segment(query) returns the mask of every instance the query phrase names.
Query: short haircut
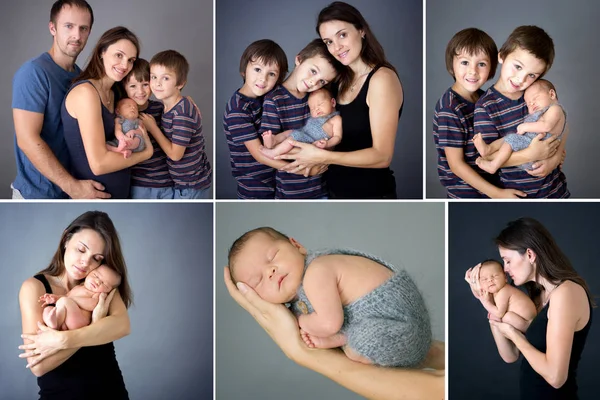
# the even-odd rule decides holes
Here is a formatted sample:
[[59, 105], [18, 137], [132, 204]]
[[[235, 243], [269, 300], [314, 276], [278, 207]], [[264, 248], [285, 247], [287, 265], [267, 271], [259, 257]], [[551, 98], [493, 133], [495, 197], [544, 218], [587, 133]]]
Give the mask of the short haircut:
[[158, 53], [151, 58], [150, 67], [154, 65], [160, 65], [173, 71], [176, 76], [176, 85], [184, 85], [187, 81], [187, 77], [189, 70], [189, 64], [184, 56], [175, 50], [167, 50]]
[[148, 61], [142, 58], [138, 58], [134, 61], [132, 69], [125, 77], [122, 81], [124, 86], [126, 85], [129, 80], [132, 76], [139, 82], [149, 82], [150, 78], [150, 65]]
[[276, 240], [283, 240], [288, 241], [290, 237], [270, 227], [260, 227], [255, 229], [254, 229], [247, 232], [234, 241], [229, 250], [228, 255], [228, 263], [232, 279], [235, 283], [234, 273], [234, 269], [233, 262], [236, 256], [244, 249], [247, 242], [258, 234], [263, 233], [267, 235]]
[[56, 24], [58, 14], [59, 14], [64, 6], [76, 7], [81, 9], [86, 10], [90, 13], [91, 19], [90, 30], [94, 22], [94, 16], [93, 11], [90, 5], [84, 0], [57, 0], [53, 5], [51, 9], [50, 18], [50, 22]]
[[554, 90], [554, 91], [556, 95], [556, 99], [558, 99], [558, 95], [555, 87], [551, 82], [545, 79], [539, 79], [533, 83], [530, 87], [537, 83], [538, 84], [542, 85], [547, 91]]
[[259, 61], [267, 65], [274, 64], [278, 66], [279, 70], [279, 74], [276, 86], [282, 83], [288, 71], [288, 63], [286, 54], [280, 46], [272, 40], [267, 39], [263, 39], [251, 43], [245, 50], [240, 60], [239, 71], [245, 81], [245, 73], [248, 63], [255, 61]]
[[470, 55], [475, 55], [481, 52], [488, 56], [490, 60], [490, 72], [487, 80], [494, 78], [498, 62], [498, 52], [497, 47], [493, 39], [485, 32], [476, 28], [468, 28], [462, 30], [454, 35], [447, 46], [445, 55], [446, 67], [451, 76], [455, 78], [453, 67], [454, 57], [459, 55], [463, 51]]
[[529, 52], [539, 59], [546, 63], [545, 71], [540, 76], [540, 78], [549, 70], [553, 63], [555, 55], [554, 44], [552, 39], [543, 29], [536, 26], [528, 25], [518, 27], [510, 34], [506, 41], [502, 46], [499, 52], [499, 56], [504, 60], [510, 54], [518, 48]]
[[494, 259], [487, 259], [481, 262], [481, 268], [486, 267], [491, 267], [495, 266], [501, 270], [504, 271], [504, 269], [501, 263], [498, 261]]

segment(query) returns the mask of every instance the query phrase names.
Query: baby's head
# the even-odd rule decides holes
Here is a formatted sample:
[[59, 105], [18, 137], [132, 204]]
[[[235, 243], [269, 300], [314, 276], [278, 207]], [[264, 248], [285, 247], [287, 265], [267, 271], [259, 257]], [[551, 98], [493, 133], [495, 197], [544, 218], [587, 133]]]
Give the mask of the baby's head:
[[296, 296], [296, 292], [302, 281], [304, 270], [304, 263], [307, 250], [297, 241], [270, 227], [262, 227], [247, 232], [235, 241], [231, 246], [228, 257], [231, 276], [234, 282], [242, 282], [254, 289], [261, 298], [272, 303], [286, 303], [292, 301]]
[[331, 114], [335, 109], [336, 102], [329, 91], [326, 89], [322, 88], [310, 93], [308, 101], [308, 105], [310, 109], [311, 115], [314, 118]]
[[119, 286], [121, 282], [121, 277], [117, 271], [105, 265], [101, 265], [89, 273], [85, 279], [84, 284], [85, 288], [92, 292], [99, 293], [109, 293], [113, 289]]
[[497, 55], [498, 51], [494, 40], [486, 33], [476, 28], [468, 28], [462, 30], [455, 34], [448, 44], [446, 48], [445, 58], [447, 70], [457, 83], [465, 88], [468, 92], [474, 92], [480, 88], [486, 81], [494, 77], [498, 62]]
[[261, 97], [271, 90], [277, 85], [281, 84], [288, 71], [288, 67], [287, 56], [281, 47], [273, 41], [268, 39], [263, 39], [251, 43], [245, 50], [240, 60], [239, 72], [244, 80], [244, 84], [255, 97]]
[[539, 79], [526, 89], [524, 96], [524, 99], [526, 103], [530, 114], [535, 112], [538, 110], [553, 104], [557, 103], [558, 97], [554, 85], [550, 82], [544, 79]]
[[501, 264], [495, 260], [491, 260], [482, 261], [479, 274], [480, 285], [482, 289], [488, 292], [492, 293], [496, 293], [505, 286], [507, 282], [506, 275]]
[[126, 119], [136, 119], [139, 117], [138, 106], [136, 102], [132, 99], [128, 98], [122, 98], [117, 104], [116, 110], [116, 114]]
[[295, 59], [295, 68], [294, 73], [296, 86], [296, 90], [301, 93], [307, 93], [315, 91], [321, 88], [336, 79], [340, 73], [345, 72], [345, 67], [328, 51], [327, 46], [321, 39], [314, 39], [298, 53]]

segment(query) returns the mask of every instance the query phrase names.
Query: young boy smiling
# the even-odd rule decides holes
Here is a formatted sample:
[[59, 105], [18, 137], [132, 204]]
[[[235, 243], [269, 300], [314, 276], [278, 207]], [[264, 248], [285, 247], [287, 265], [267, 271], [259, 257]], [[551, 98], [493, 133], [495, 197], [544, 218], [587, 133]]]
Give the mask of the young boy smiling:
[[245, 50], [241, 58], [239, 71], [244, 81], [243, 86], [235, 92], [227, 104], [223, 119], [223, 125], [230, 153], [230, 158], [232, 173], [237, 183], [237, 197], [241, 199], [273, 199], [275, 195], [275, 169], [285, 166], [287, 162], [276, 160], [271, 160], [260, 152], [262, 144], [258, 131], [261, 123], [263, 96], [282, 82], [288, 70], [287, 57], [279, 45], [271, 40], [263, 39], [251, 43]]
[[[474, 118], [474, 132], [480, 133], [485, 142], [489, 144], [495, 140], [515, 131], [527, 113], [527, 107], [524, 98], [524, 91], [535, 81], [541, 77], [550, 69], [555, 56], [553, 41], [543, 29], [535, 26], [522, 26], [515, 29], [508, 38], [498, 53], [498, 61], [502, 65], [499, 80], [477, 101]], [[528, 148], [514, 153], [500, 171], [500, 179], [504, 188], [521, 190], [530, 198], [566, 198], [570, 196], [566, 183], [566, 178], [559, 168], [568, 132], [565, 132], [559, 146], [554, 137], [541, 143], [539, 138], [534, 139]], [[535, 163], [533, 171], [525, 171], [515, 166], [537, 160], [543, 160]]]
[[153, 117], [145, 114], [141, 117], [148, 131], [167, 155], [167, 165], [174, 184], [174, 199], [206, 199], [210, 198], [211, 168], [205, 152], [205, 140], [202, 133], [201, 115], [194, 104], [188, 98], [181, 96], [181, 91], [186, 83], [189, 65], [184, 56], [173, 50], [167, 50], [157, 54], [150, 60], [150, 84], [152, 92], [157, 99], [163, 101], [164, 111], [161, 121], [161, 128], [158, 127]]

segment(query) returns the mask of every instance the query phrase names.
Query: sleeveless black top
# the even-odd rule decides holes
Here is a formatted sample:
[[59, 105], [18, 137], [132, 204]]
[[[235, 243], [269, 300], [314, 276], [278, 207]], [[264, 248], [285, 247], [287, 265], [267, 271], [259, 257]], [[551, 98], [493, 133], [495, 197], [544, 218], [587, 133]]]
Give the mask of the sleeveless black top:
[[[328, 169], [326, 176], [329, 193], [329, 197], [333, 199], [339, 198], [358, 199], [396, 199], [396, 182], [392, 171], [389, 167], [376, 169], [348, 167], [331, 164]], [[369, 114], [369, 107], [366, 102], [370, 81], [373, 75], [380, 67], [376, 67], [371, 71], [357, 96], [352, 102], [342, 105], [337, 103], [336, 108], [341, 114], [343, 132], [342, 141], [336, 146], [334, 151], [349, 152], [369, 148], [373, 145]], [[337, 87], [335, 87], [333, 95], [337, 98]], [[399, 118], [402, 112], [401, 106], [399, 113]]]
[[[116, 359], [113, 342], [98, 346], [84, 347], [80, 349], [61, 365], [37, 379], [39, 389], [40, 400], [47, 400], [114, 399], [125, 400], [129, 399], [127, 391]], [[49, 283], [43, 274], [39, 274], [34, 277], [43, 283], [47, 293], [53, 293]]]
[[[84, 83], [89, 83], [88, 79], [76, 83], [70, 88], [66, 95], [61, 107], [61, 115], [64, 133], [64, 137], [71, 159], [71, 173], [75, 179], [86, 180], [90, 179], [99, 182], [105, 186], [105, 191], [111, 194], [111, 199], [127, 199], [129, 194], [131, 175], [129, 168], [107, 174], [99, 175], [94, 175], [90, 167], [85, 151], [77, 119], [73, 118], [66, 109], [66, 97], [74, 87]], [[115, 121], [115, 115], [108, 110], [102, 103], [102, 108], [101, 112], [106, 141], [115, 139], [114, 131]], [[118, 99], [115, 93], [115, 105]]]
[[[520, 370], [520, 398], [523, 400], [578, 400], [577, 393], [578, 389], [576, 380], [577, 376], [577, 369], [580, 358], [585, 345], [587, 336], [592, 324], [592, 311], [591, 304], [589, 304], [590, 312], [589, 322], [580, 331], [574, 332], [574, 336], [568, 370], [568, 374], [566, 382], [558, 389], [553, 388], [544, 378], [534, 371], [528, 361], [523, 357]], [[548, 321], [548, 313], [549, 301], [532, 322], [526, 332], [526, 338], [536, 349], [542, 352], [546, 353], [546, 337]]]

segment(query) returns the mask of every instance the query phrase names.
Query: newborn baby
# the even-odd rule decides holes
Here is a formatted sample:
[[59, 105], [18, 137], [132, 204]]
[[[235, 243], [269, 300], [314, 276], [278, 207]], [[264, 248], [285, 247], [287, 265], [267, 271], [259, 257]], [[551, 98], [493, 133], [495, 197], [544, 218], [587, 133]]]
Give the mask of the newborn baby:
[[145, 144], [139, 127], [140, 122], [138, 107], [136, 102], [132, 99], [128, 98], [124, 98], [118, 102], [115, 110], [117, 114], [115, 121], [115, 140], [107, 141], [106, 146], [109, 151], [118, 152], [123, 154], [125, 158], [131, 157], [132, 152], [139, 152], [145, 149]]
[[420, 293], [414, 283], [404, 270], [396, 270], [390, 265], [376, 257], [352, 250], [342, 249], [309, 252], [297, 241], [271, 228], [263, 227], [248, 232], [235, 241], [229, 253], [229, 265], [233, 282], [243, 282], [254, 289], [261, 298], [272, 303], [289, 304], [293, 312], [297, 315], [302, 337], [308, 347], [327, 348], [342, 347], [348, 357], [356, 361], [384, 366], [414, 367], [422, 363], [431, 345], [432, 335], [428, 313]]
[[533, 302], [525, 293], [513, 286], [508, 284], [506, 275], [501, 264], [494, 260], [487, 260], [481, 263], [479, 274], [479, 284], [482, 290], [488, 294], [480, 297], [480, 301], [489, 313], [489, 318], [499, 321], [507, 323], [524, 333], [527, 329], [537, 313], [536, 308]]
[[61, 330], [70, 330], [89, 325], [91, 322], [91, 314], [98, 302], [101, 293], [108, 293], [113, 289], [119, 286], [121, 279], [120, 275], [116, 271], [105, 265], [101, 266], [90, 272], [83, 283], [70, 290], [66, 295], [46, 294], [42, 295], [39, 300], [45, 308], [43, 311], [43, 320], [46, 325], [51, 328]]
[[261, 152], [266, 156], [272, 159], [277, 156], [287, 153], [295, 147], [287, 140], [291, 135], [294, 140], [305, 143], [311, 143], [320, 148], [330, 148], [340, 143], [342, 136], [342, 119], [338, 112], [335, 112], [335, 100], [327, 89], [320, 89], [310, 93], [308, 103], [311, 114], [304, 127], [296, 130], [288, 130], [275, 135], [268, 131], [262, 134], [264, 146], [260, 148]]

